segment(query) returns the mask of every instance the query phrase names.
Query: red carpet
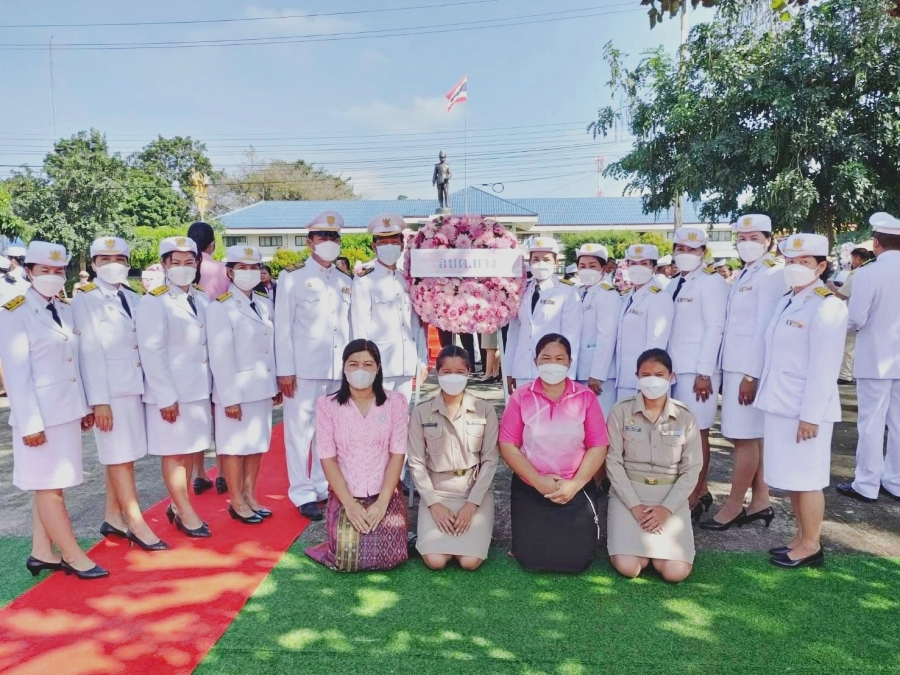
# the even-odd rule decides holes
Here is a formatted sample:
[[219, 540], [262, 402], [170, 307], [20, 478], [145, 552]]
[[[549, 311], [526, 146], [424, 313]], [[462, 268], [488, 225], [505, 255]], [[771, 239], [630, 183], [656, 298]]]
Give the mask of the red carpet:
[[308, 524], [286, 497], [288, 486], [282, 424], [274, 430], [271, 450], [264, 456], [258, 484], [260, 503], [274, 510], [274, 516], [261, 525], [251, 526], [232, 521], [227, 512], [226, 495], [217, 495], [214, 489], [193, 500], [200, 516], [208, 522], [214, 536], [209, 539], [190, 539], [176, 532], [164, 517], [168, 499], [152, 507], [145, 516], [156, 532], [174, 548], [168, 552], [146, 553], [117, 539], [101, 541], [89, 552], [94, 561], [111, 571], [110, 578], [84, 582], [57, 571], [0, 611], [0, 672], [8, 674], [71, 675], [130, 673], [173, 675], [191, 673], [206, 655], [266, 576]]

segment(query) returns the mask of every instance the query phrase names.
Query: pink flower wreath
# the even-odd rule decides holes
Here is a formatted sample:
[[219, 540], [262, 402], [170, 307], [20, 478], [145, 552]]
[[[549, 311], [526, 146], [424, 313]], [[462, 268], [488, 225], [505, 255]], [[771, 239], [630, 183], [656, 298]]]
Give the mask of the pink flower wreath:
[[413, 307], [423, 322], [433, 325], [443, 330], [458, 333], [492, 333], [510, 322], [518, 312], [525, 284], [524, 269], [522, 278], [505, 277], [417, 278], [410, 275], [410, 250], [416, 249], [518, 249], [517, 239], [498, 223], [479, 216], [437, 218], [428, 222], [416, 232], [406, 252], [405, 272]]

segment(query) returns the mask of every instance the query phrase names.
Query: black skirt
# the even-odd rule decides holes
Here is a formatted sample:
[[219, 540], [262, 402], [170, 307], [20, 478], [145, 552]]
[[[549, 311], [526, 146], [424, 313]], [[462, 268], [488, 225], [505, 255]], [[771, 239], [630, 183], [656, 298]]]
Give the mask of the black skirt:
[[511, 505], [512, 553], [523, 568], [532, 571], [579, 573], [587, 569], [595, 558], [599, 532], [596, 510], [596, 486], [592, 480], [566, 505], [555, 504], [534, 489], [514, 474], [511, 487]]

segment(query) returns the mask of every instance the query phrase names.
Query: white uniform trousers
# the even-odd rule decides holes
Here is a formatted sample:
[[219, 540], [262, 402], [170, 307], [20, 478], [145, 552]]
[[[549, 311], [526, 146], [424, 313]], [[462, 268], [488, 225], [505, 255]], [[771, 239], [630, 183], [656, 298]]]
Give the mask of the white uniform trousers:
[[319, 397], [339, 391], [341, 380], [320, 379], [320, 380], [296, 378], [297, 388], [292, 398], [284, 397], [283, 408], [287, 465], [290, 485], [288, 495], [292, 503], [297, 506], [312, 502], [322, 501], [327, 497], [328, 485], [315, 448], [315, 407]]
[[742, 405], [739, 401], [739, 389], [745, 374], [725, 370], [722, 375], [723, 379], [722, 392], [721, 432], [723, 437], [734, 440], [740, 440], [761, 439], [764, 434], [764, 412], [752, 405]]
[[[900, 495], [900, 380], [857, 378], [858, 412], [858, 437], [854, 489], [865, 497], [878, 498], [879, 484], [894, 495]], [[885, 454], [884, 429], [887, 424], [887, 450]]]
[[[617, 397], [616, 382], [615, 378], [609, 378], [602, 383], [602, 387], [601, 394], [597, 397], [605, 420], [608, 419], [611, 410], [617, 401]], [[579, 380], [579, 383], [587, 386], [587, 381]]]
[[676, 381], [672, 390], [672, 397], [685, 404], [697, 420], [698, 430], [708, 430], [713, 426], [718, 405], [718, 394], [722, 378], [721, 373], [714, 373], [711, 377], [712, 393], [705, 402], [699, 400], [693, 390], [697, 373], [676, 373]]
[[412, 376], [398, 376], [396, 377], [383, 377], [383, 388], [387, 391], [393, 391], [398, 392], [404, 395], [408, 404], [412, 402], [413, 388]]
[[144, 404], [140, 395], [111, 398], [110, 403], [113, 419], [113, 429], [106, 432], [102, 431], [95, 425], [93, 430], [100, 463], [105, 466], [123, 464], [133, 462], [148, 454], [148, 447]]
[[857, 333], [853, 331], [848, 331], [845, 341], [844, 351], [842, 364], [839, 373], [839, 379], [849, 381], [853, 381], [853, 367], [856, 339]]
[[29, 447], [24, 444], [22, 436], [15, 427], [12, 428], [13, 462], [13, 485], [23, 491], [64, 489], [80, 485], [83, 481], [81, 418], [64, 424], [46, 427], [44, 431], [46, 442], [39, 447]]

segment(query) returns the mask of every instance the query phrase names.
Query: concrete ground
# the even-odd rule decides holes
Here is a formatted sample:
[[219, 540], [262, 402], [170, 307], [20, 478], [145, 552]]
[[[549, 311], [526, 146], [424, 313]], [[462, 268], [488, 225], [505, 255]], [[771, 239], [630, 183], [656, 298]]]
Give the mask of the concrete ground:
[[[875, 504], [863, 504], [844, 497], [829, 488], [826, 492], [825, 546], [830, 551], [862, 553], [883, 556], [900, 557], [900, 503], [883, 497]], [[786, 494], [776, 492], [772, 495], [777, 516], [768, 529], [758, 523], [720, 533], [708, 532], [695, 527], [697, 550], [761, 551], [787, 542], [793, 532], [790, 504]], [[0, 396], [0, 514], [0, 537], [30, 537], [30, 496], [12, 487], [11, 429], [8, 425], [8, 399]], [[98, 464], [92, 433], [83, 435], [85, 482], [80, 486], [66, 491], [67, 504], [78, 536], [88, 539], [98, 538], [97, 529], [103, 518], [104, 484], [102, 467]], [[832, 484], [852, 478], [856, 439], [856, 399], [854, 386], [841, 386], [844, 413], [843, 422], [835, 426], [832, 461]], [[720, 436], [716, 425], [712, 434], [713, 453], [710, 474], [710, 489], [718, 503], [728, 495], [731, 469], [731, 444]], [[167, 497], [160, 475], [160, 459], [147, 456], [136, 464], [136, 477], [142, 504], [146, 507]], [[502, 463], [494, 485], [497, 509], [494, 536], [500, 546], [508, 545], [510, 536], [509, 519], [509, 502], [510, 470]], [[494, 401], [499, 414], [503, 405], [503, 395], [498, 385], [488, 386], [473, 385], [470, 389], [475, 395]], [[325, 537], [323, 523], [315, 523], [301, 536], [304, 541], [322, 541]], [[425, 398], [438, 390], [432, 380], [422, 389]], [[605, 497], [601, 502], [601, 526], [605, 530]], [[225, 499], [212, 491], [203, 495], [200, 499]], [[414, 507], [410, 514], [410, 525], [415, 528], [416, 512]], [[174, 533], [157, 530], [158, 535], [172, 537]], [[281, 421], [281, 409], [276, 409], [276, 422]]]

